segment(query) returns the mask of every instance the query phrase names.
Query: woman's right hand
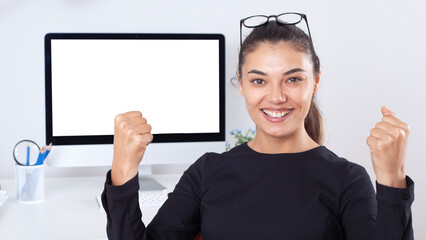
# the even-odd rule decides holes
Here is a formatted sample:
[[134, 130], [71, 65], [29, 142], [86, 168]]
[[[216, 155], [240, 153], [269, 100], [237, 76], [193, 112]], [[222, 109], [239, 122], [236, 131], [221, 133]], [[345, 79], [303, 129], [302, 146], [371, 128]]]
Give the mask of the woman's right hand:
[[143, 117], [141, 112], [137, 111], [131, 111], [115, 116], [114, 139], [114, 148], [113, 161], [111, 171], [111, 177], [112, 185], [122, 185], [137, 175], [139, 165], [145, 152], [146, 148], [153, 138], [151, 131], [151, 126], [147, 124], [147, 120]]

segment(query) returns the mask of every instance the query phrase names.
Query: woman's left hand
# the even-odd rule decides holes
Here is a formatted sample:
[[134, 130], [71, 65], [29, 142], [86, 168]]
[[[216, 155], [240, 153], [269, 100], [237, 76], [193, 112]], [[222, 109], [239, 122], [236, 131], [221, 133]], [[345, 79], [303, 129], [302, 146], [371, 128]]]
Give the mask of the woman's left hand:
[[409, 126], [397, 118], [395, 114], [385, 107], [381, 107], [381, 111], [383, 115], [382, 121], [377, 123], [375, 127], [370, 131], [370, 135], [366, 141], [370, 148], [371, 157], [376, 177], [378, 183], [387, 186], [399, 188], [406, 188], [405, 162], [406, 150], [409, 132]]

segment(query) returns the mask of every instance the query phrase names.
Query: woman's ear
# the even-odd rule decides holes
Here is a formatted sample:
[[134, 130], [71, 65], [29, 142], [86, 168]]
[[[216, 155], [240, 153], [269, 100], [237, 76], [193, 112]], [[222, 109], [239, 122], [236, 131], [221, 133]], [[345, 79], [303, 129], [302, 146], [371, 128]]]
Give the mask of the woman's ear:
[[244, 97], [244, 92], [242, 86], [242, 82], [241, 77], [239, 73], [237, 73], [238, 86], [240, 94]]
[[321, 70], [319, 70], [318, 74], [315, 78], [315, 82], [313, 94], [315, 95], [318, 91], [319, 89], [319, 85], [321, 73]]

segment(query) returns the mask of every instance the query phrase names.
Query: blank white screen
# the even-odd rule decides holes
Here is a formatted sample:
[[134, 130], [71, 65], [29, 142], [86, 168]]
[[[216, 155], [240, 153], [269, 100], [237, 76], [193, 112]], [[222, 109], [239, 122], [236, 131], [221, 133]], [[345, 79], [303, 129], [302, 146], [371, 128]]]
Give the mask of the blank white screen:
[[53, 136], [100, 135], [113, 135], [114, 129], [114, 118], [117, 114], [135, 110], [140, 111], [152, 127], [152, 133], [219, 133], [219, 40], [168, 40], [118, 39], [111, 40], [107, 39], [97, 40], [57, 39], [51, 41], [52, 85], [52, 114]]

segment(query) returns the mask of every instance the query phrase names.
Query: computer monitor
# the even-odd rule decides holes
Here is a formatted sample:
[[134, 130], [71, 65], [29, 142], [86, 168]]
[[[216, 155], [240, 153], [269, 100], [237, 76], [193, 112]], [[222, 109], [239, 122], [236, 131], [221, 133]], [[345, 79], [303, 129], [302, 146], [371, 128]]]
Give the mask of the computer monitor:
[[113, 151], [114, 118], [118, 114], [130, 111], [140, 111], [152, 127], [153, 141], [149, 146], [142, 161], [142, 165], [161, 164], [187, 164], [193, 162], [206, 152], [221, 152], [225, 150], [225, 60], [224, 36], [220, 34], [153, 34], [121, 33], [50, 33], [45, 36], [45, 56], [46, 136], [46, 144], [52, 142], [54, 146], [49, 156], [51, 166], [67, 167], [84, 166], [107, 166], [112, 164]]

